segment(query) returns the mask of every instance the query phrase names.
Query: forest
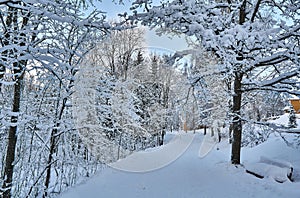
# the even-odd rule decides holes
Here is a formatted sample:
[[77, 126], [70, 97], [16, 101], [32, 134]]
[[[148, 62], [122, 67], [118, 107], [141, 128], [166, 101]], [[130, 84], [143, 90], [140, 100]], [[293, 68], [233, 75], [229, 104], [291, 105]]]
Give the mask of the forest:
[[[126, 157], [135, 152], [163, 145], [166, 133], [204, 129], [204, 133], [213, 131], [215, 136], [231, 143], [230, 164], [237, 166], [241, 165], [241, 147], [253, 147], [267, 141], [270, 134], [279, 131], [286, 144], [298, 148], [300, 144], [300, 132], [297, 127], [297, 116], [288, 99], [300, 97], [300, 0], [294, 0], [182, 0], [163, 1], [159, 2], [148, 0], [132, 0], [130, 11], [119, 12], [119, 18], [113, 21], [108, 19], [96, 0], [0, 0], [0, 150], [0, 196], [4, 198], [19, 197], [55, 197], [69, 188], [79, 183], [82, 179], [93, 175], [107, 164]], [[155, 30], [157, 34], [179, 35], [185, 38], [190, 48], [182, 51], [173, 51], [147, 45], [145, 33], [149, 29]], [[289, 123], [273, 123], [269, 121], [283, 114], [288, 105]], [[292, 141], [285, 138], [285, 134], [294, 134]], [[123, 1], [112, 1], [122, 5]]]

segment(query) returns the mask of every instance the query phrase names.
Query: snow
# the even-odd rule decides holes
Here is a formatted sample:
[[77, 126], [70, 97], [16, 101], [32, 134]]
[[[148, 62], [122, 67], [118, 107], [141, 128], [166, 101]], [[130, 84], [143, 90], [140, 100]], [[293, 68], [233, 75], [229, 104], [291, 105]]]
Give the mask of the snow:
[[271, 178], [278, 182], [285, 182], [289, 180], [289, 176], [293, 173], [293, 165], [287, 161], [277, 160], [272, 159], [262, 156], [259, 162], [255, 163], [247, 164], [245, 164], [246, 170], [256, 174], [263, 178]]
[[180, 157], [186, 150], [192, 142], [194, 135], [187, 135], [180, 133], [173, 138], [168, 144], [161, 147], [157, 147], [149, 149], [136, 153], [134, 153], [126, 158], [126, 160], [120, 160], [115, 163], [109, 165], [116, 169], [132, 172], [144, 172], [153, 171], [161, 168], [166, 166], [174, 161]]
[[[276, 118], [278, 119], [272, 120], [269, 121], [269, 122], [280, 125], [288, 126], [289, 120], [289, 113], [286, 113], [280, 116]], [[296, 116], [297, 120], [296, 120], [298, 128], [296, 128], [294, 129], [295, 131], [299, 131], [300, 123], [300, 114], [296, 114]], [[292, 131], [294, 130], [292, 129], [289, 130]]]
[[207, 155], [214, 147], [217, 141], [217, 138], [214, 136], [213, 138], [211, 135], [208, 135], [204, 136], [203, 142], [201, 144], [199, 151], [199, 157], [202, 158], [206, 156], [207, 156]]
[[[279, 183], [269, 178], [277, 174], [269, 172], [270, 177], [265, 177], [263, 180], [246, 173], [243, 166], [234, 166], [229, 163], [230, 159], [230, 146], [227, 139], [216, 144], [207, 155], [201, 158], [198, 156], [201, 143], [204, 138], [203, 131], [197, 131], [196, 134], [180, 132], [175, 134], [174, 138], [167, 144], [163, 146], [136, 153], [113, 164], [116, 168], [108, 167], [101, 171], [96, 175], [80, 185], [71, 189], [63, 194], [60, 198], [103, 197], [141, 197], [145, 198], [162, 197], [182, 198], [205, 197], [223, 197], [227, 198], [244, 197], [270, 197], [274, 198], [281, 197], [298, 198], [300, 194], [300, 160], [299, 149], [295, 149], [287, 146], [278, 134], [271, 135], [268, 141], [253, 148], [242, 148], [242, 162], [247, 164], [265, 161], [274, 161], [279, 163], [283, 166], [293, 165], [294, 171], [294, 182], [287, 181], [283, 183]], [[120, 170], [119, 168], [133, 164], [134, 168], [141, 167], [148, 167], [148, 163], [153, 165], [157, 162], [159, 168], [151, 171], [136, 172]], [[184, 147], [181, 145], [189, 145], [186, 151], [179, 157], [164, 166], [160, 166], [162, 161], [166, 161], [167, 155], [170, 151], [180, 153]], [[150, 160], [150, 155], [153, 160]]]

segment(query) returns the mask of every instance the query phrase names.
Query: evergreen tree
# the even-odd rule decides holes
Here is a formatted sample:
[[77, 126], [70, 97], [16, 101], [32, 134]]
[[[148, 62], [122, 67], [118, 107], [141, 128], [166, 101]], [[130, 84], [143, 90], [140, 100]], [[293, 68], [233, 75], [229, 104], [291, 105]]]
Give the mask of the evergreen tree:
[[293, 107], [289, 108], [291, 109], [289, 114], [289, 118], [288, 127], [291, 128], [297, 128], [297, 120], [295, 112]]

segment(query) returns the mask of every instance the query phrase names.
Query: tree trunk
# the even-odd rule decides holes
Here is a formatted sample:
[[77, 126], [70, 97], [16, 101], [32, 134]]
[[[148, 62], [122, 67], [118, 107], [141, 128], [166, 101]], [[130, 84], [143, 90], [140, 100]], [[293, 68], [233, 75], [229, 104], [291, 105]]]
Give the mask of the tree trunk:
[[[11, 117], [11, 125], [9, 129], [8, 139], [7, 152], [6, 150], [5, 166], [3, 178], [4, 180], [2, 187], [3, 189], [3, 198], [10, 198], [11, 196], [11, 190], [13, 179], [13, 174], [15, 155], [17, 139], [16, 132], [17, 134], [17, 126], [18, 116], [14, 115], [12, 116]], [[14, 86], [14, 94], [12, 111], [16, 113], [19, 112], [20, 108], [21, 90], [22, 86], [23, 74], [21, 74]]]
[[[11, 191], [13, 180], [14, 165], [17, 139], [17, 132], [18, 128], [17, 124], [18, 120], [18, 115], [14, 114], [11, 117], [11, 126], [9, 127], [7, 148], [6, 152], [5, 163], [5, 170], [4, 168], [2, 191], [3, 192], [2, 197], [5, 198], [11, 198]], [[6, 21], [1, 22], [6, 25], [6, 27], [9, 31], [5, 31], [4, 38], [2, 42], [2, 46], [8, 46], [12, 43], [16, 45], [22, 46], [26, 46], [26, 41], [24, 33], [22, 32], [18, 35], [19, 30], [18, 27], [18, 20], [19, 16], [18, 9], [10, 7], [8, 8], [9, 14], [6, 19]], [[12, 113], [19, 113], [20, 109], [21, 99], [22, 86], [24, 75], [24, 69], [26, 68], [27, 62], [26, 60], [21, 60], [13, 63], [13, 73], [17, 76], [14, 80], [14, 92], [12, 108]], [[25, 54], [16, 54], [9, 50], [2, 52], [2, 61], [6, 62], [8, 60], [4, 57], [10, 56], [14, 56], [15, 60], [19, 57], [21, 57]], [[21, 16], [22, 20], [22, 28], [27, 27], [29, 14], [26, 16]], [[2, 62], [0, 65], [0, 79], [4, 77], [5, 66]], [[13, 39], [10, 30], [11, 31], [17, 34]], [[0, 88], [2, 85], [0, 83]]]
[[[51, 177], [51, 173], [52, 165], [55, 161], [53, 161], [53, 156], [55, 152], [57, 147], [57, 143], [60, 136], [59, 134], [58, 136], [58, 129], [60, 126], [60, 122], [62, 118], [62, 116], [66, 106], [67, 98], [63, 98], [62, 105], [60, 109], [57, 117], [58, 117], [58, 121], [56, 121], [55, 127], [56, 128], [52, 129], [50, 141], [50, 147], [47, 164], [47, 171], [44, 187], [44, 192], [43, 197], [47, 197], [48, 195], [48, 190], [50, 182]], [[61, 83], [59, 87], [61, 90], [62, 85]], [[57, 107], [58, 109], [59, 103], [59, 102], [58, 100]], [[59, 96], [60, 98], [60, 95]]]
[[56, 139], [57, 129], [53, 129], [51, 133], [50, 146], [49, 154], [48, 156], [46, 176], [44, 187], [44, 192], [43, 196], [44, 198], [48, 196], [48, 190], [50, 182], [51, 174], [51, 169], [53, 157], [54, 152], [55, 154], [56, 143]]
[[2, 84], [1, 80], [3, 79], [5, 71], [5, 67], [1, 62], [0, 65], [0, 93], [2, 90]]
[[241, 88], [242, 84], [242, 77], [243, 75], [239, 73], [235, 73], [234, 86], [233, 105], [232, 109], [233, 113], [232, 129], [233, 128], [232, 144], [231, 159], [231, 163], [234, 164], [240, 164], [240, 159], [241, 143], [242, 129], [241, 112], [240, 113], [241, 108], [242, 94]]
[[[232, 141], [231, 162], [233, 164], [240, 164], [241, 141], [242, 133], [242, 127], [241, 112], [242, 91], [241, 92], [242, 83], [243, 73], [241, 73], [241, 68], [236, 67], [236, 70], [234, 78], [234, 87], [233, 104], [232, 108], [233, 116], [232, 126], [233, 132]], [[246, 8], [247, 0], [243, 0], [243, 2], [240, 8], [239, 19], [239, 24], [242, 25], [245, 23], [246, 17]], [[243, 61], [244, 58], [242, 53], [241, 52], [237, 58], [237, 61]], [[238, 46], [240, 44], [239, 40], [238, 42]]]
[[159, 146], [162, 146], [164, 143], [164, 138], [166, 131], [165, 133], [165, 129], [164, 128], [160, 134]]

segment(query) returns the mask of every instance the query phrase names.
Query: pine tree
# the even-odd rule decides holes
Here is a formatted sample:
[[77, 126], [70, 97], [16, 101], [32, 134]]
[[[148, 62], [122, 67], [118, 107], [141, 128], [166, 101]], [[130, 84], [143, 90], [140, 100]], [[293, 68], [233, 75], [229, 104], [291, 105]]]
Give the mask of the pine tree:
[[140, 49], [137, 54], [136, 60], [134, 62], [134, 66], [137, 66], [143, 63], [144, 61], [143, 53]]
[[297, 121], [294, 109], [293, 108], [292, 106], [289, 114], [289, 118], [288, 127], [291, 128], [297, 128]]

